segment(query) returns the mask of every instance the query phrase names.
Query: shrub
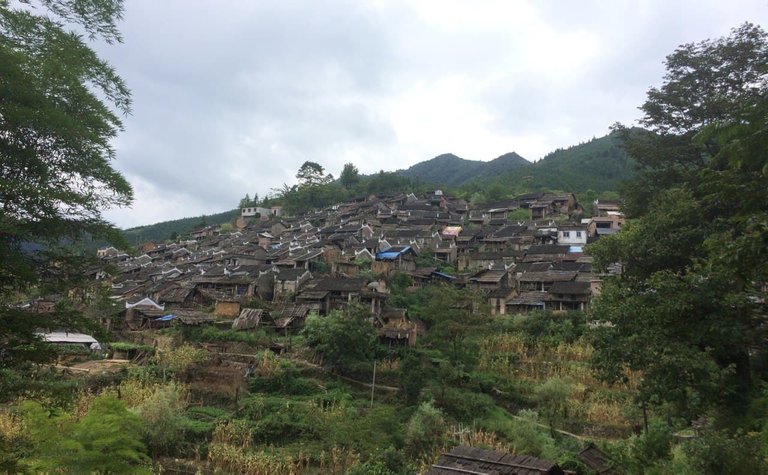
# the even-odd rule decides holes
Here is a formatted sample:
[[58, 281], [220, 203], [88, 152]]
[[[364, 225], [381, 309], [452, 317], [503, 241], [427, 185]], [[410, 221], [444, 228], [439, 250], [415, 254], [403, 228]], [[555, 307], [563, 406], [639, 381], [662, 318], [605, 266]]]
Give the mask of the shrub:
[[450, 387], [442, 387], [433, 391], [432, 395], [435, 399], [435, 404], [448, 415], [459, 421], [468, 423], [478, 419], [484, 418], [495, 406], [494, 400], [488, 395], [460, 388]]
[[446, 426], [442, 411], [434, 406], [431, 402], [424, 402], [418, 408], [409, 421], [406, 429], [405, 446], [407, 453], [414, 458], [430, 454], [437, 448], [442, 446], [445, 441]]
[[19, 411], [20, 416], [28, 430], [27, 435], [31, 445], [27, 458], [21, 462], [31, 471], [41, 473], [61, 472], [72, 473], [148, 473], [147, 466], [149, 459], [145, 453], [145, 447], [141, 439], [141, 421], [138, 416], [128, 411], [122, 401], [110, 395], [104, 395], [91, 400], [87, 413], [79, 420], [68, 414], [50, 412], [37, 402], [27, 401], [20, 406]]
[[300, 372], [292, 363], [283, 361], [280, 365], [279, 369], [271, 375], [263, 376], [254, 376], [250, 381], [250, 388], [251, 392], [293, 395], [311, 395], [317, 393], [319, 389], [317, 383], [310, 379], [301, 377]]
[[187, 399], [186, 389], [178, 383], [173, 382], [165, 384], [152, 386], [146, 398], [132, 409], [143, 419], [144, 423], [142, 432], [150, 450], [155, 454], [171, 454], [177, 450], [184, 439], [184, 434], [188, 421], [184, 415], [187, 404]]

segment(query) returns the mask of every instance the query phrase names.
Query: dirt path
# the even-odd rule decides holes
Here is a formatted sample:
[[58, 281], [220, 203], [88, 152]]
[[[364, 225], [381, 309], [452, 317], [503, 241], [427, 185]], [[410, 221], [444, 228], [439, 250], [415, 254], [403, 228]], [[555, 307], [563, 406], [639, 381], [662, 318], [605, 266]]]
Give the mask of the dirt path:
[[103, 360], [91, 360], [69, 366], [57, 364], [54, 368], [83, 373], [116, 373], [131, 364], [130, 360], [116, 359], [105, 359]]

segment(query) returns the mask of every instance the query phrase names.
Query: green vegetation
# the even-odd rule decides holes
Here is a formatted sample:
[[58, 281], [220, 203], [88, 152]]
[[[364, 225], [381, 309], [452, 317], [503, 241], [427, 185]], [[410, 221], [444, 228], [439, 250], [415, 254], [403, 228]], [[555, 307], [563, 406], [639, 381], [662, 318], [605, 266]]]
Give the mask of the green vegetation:
[[651, 90], [643, 107], [645, 124], [653, 131], [640, 133], [621, 129], [628, 150], [638, 163], [637, 179], [626, 187], [628, 211], [637, 218], [618, 235], [598, 242], [591, 250], [598, 268], [617, 262], [623, 265], [623, 276], [604, 282], [601, 297], [593, 304], [593, 318], [611, 325], [603, 326], [593, 335], [595, 350], [592, 361], [605, 381], [622, 381], [631, 373], [641, 376], [633, 396], [643, 410], [665, 413], [672, 429], [677, 429], [704, 419], [699, 436], [668, 453], [669, 444], [659, 443], [652, 431], [631, 443], [630, 455], [643, 461], [634, 466], [655, 465], [677, 473], [716, 473], [741, 467], [749, 473], [765, 473], [766, 464], [755, 437], [744, 433], [766, 431], [765, 415], [756, 416], [751, 408], [764, 402], [766, 346], [764, 328], [768, 230], [768, 167], [764, 148], [768, 140], [765, 125], [768, 104], [764, 83], [758, 82], [768, 61], [768, 35], [758, 27], [746, 23], [726, 38], [681, 47], [667, 58], [668, 75], [662, 88]]
[[145, 242], [150, 241], [161, 243], [169, 239], [173, 240], [187, 236], [193, 231], [207, 225], [220, 225], [229, 223], [240, 216], [240, 208], [220, 213], [202, 216], [185, 218], [132, 228], [123, 231], [126, 240], [133, 245], [139, 245]]
[[[626, 473], [768, 473], [768, 353], [765, 339], [768, 230], [768, 127], [768, 96], [763, 76], [768, 59], [768, 35], [747, 23], [727, 38], [682, 47], [668, 57], [664, 86], [652, 89], [644, 106], [646, 132], [618, 127], [609, 137], [555, 153], [536, 164], [523, 166], [485, 187], [467, 184], [463, 191], [475, 201], [488, 201], [536, 189], [571, 189], [587, 197], [603, 195], [636, 164], [634, 179], [624, 189], [632, 221], [613, 237], [603, 237], [589, 249], [599, 269], [620, 262], [623, 274], [605, 281], [589, 312], [535, 312], [525, 315], [490, 315], [485, 299], [470, 289], [442, 283], [414, 289], [412, 277], [401, 273], [390, 278], [388, 305], [405, 308], [412, 322], [425, 327], [411, 347], [390, 342], [374, 328], [367, 307], [350, 306], [308, 318], [300, 335], [278, 334], [274, 330], [238, 331], [213, 327], [143, 330], [153, 346], [116, 341], [115, 350], [147, 353], [131, 362], [86, 361], [125, 365], [105, 376], [82, 367], [61, 371], [52, 358], [82, 352], [74, 346], [53, 349], [34, 334], [40, 327], [84, 328], [95, 325], [66, 300], [43, 318], [13, 306], [20, 297], [53, 290], [70, 291], [85, 261], [58, 248], [61, 240], [109, 236], [113, 231], [100, 217], [101, 206], [129, 203], [131, 188], [108, 164], [111, 140], [121, 123], [99, 96], [120, 112], [128, 111], [129, 96], [118, 76], [62, 25], [72, 23], [108, 41], [119, 39], [113, 23], [121, 14], [121, 2], [96, 1], [85, 3], [51, 2], [56, 21], [0, 2], [0, 80], [2, 161], [29, 175], [20, 180], [2, 175], [3, 212], [0, 222], [0, 470], [15, 473], [143, 473], [184, 470], [184, 464], [215, 473], [420, 473], [453, 445], [464, 444], [547, 458], [584, 475], [588, 473], [575, 456], [588, 443], [599, 444]], [[278, 202], [293, 214], [368, 193], [416, 190], [424, 184], [393, 173], [363, 177], [348, 163], [337, 182], [317, 163], [305, 161], [297, 175], [298, 183], [261, 203]], [[52, 180], [64, 170], [74, 170], [83, 181]], [[492, 166], [519, 161], [517, 156], [504, 156]], [[458, 170], [446, 170], [445, 180], [458, 180]], [[117, 309], [104, 305], [98, 308], [110, 315]], [[622, 143], [632, 159], [618, 152]], [[419, 256], [419, 265], [435, 263]]]
[[85, 285], [83, 271], [96, 263], [95, 257], [80, 252], [89, 239], [119, 239], [118, 233], [101, 215], [103, 208], [128, 205], [132, 199], [132, 187], [109, 163], [114, 156], [113, 139], [122, 126], [119, 116], [130, 112], [130, 95], [123, 81], [84, 41], [83, 34], [109, 43], [121, 40], [115, 24], [122, 14], [122, 1], [94, 1], [90, 2], [44, 2], [35, 9], [18, 2], [0, 2], [0, 192], [0, 345], [2, 349], [0, 368], [8, 374], [16, 373], [30, 380], [39, 367], [56, 356], [52, 347], [36, 335], [38, 328], [68, 328], [74, 330], [94, 330], [96, 325], [69, 302], [62, 300], [50, 314], [44, 315], [18, 308], [15, 304], [29, 295], [68, 294], [68, 290]]
[[66, 413], [48, 411], [41, 404], [31, 401], [24, 402], [19, 408], [18, 421], [29, 431], [17, 436], [29, 441], [29, 449], [22, 449], [24, 460], [15, 468], [37, 472], [63, 471], [73, 473], [89, 473], [93, 472], [114, 473], [150, 473], [147, 466], [150, 460], [140, 436], [141, 422], [138, 416], [128, 411], [123, 403], [113, 396], [104, 395], [91, 400], [84, 416], [78, 418]]
[[606, 136], [565, 149], [560, 149], [549, 154], [539, 161], [504, 172], [497, 172], [481, 180], [467, 179], [459, 189], [460, 193], [467, 197], [474, 203], [485, 203], [510, 198], [530, 192], [563, 190], [577, 194], [583, 203], [591, 203], [600, 193], [616, 190], [622, 182], [630, 178], [633, 172], [633, 161], [621, 147], [622, 139], [620, 134], [614, 132]]
[[405, 170], [397, 172], [406, 177], [416, 179], [436, 185], [447, 186], [458, 186], [471, 181], [487, 180], [514, 169], [527, 167], [531, 163], [515, 153], [508, 153], [488, 162], [468, 160], [463, 159], [452, 154], [445, 154], [417, 164]]
[[353, 307], [345, 311], [334, 311], [323, 317], [312, 315], [308, 318], [303, 332], [307, 344], [314, 349], [323, 359], [323, 363], [335, 370], [346, 371], [369, 367], [372, 364], [375, 352], [376, 335], [375, 330], [371, 324], [369, 312], [364, 307]]

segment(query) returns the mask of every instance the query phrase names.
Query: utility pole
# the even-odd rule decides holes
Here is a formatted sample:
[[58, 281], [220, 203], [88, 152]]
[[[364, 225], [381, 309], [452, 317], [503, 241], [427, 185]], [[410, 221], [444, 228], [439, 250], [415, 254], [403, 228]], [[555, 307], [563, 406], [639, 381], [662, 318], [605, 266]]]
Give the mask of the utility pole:
[[373, 375], [371, 389], [371, 399], [370, 406], [372, 410], [373, 405], [375, 388], [376, 374], [376, 361], [374, 358]]

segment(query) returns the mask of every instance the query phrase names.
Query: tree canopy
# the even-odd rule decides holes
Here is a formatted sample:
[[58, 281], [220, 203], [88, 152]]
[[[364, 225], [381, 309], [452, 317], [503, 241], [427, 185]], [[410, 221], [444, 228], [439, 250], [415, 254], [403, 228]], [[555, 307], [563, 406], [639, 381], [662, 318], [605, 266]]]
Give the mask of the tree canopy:
[[590, 249], [599, 268], [618, 262], [624, 267], [621, 277], [604, 281], [602, 295], [594, 302], [593, 317], [611, 324], [598, 331], [594, 363], [604, 377], [613, 381], [624, 377], [627, 369], [642, 372], [641, 399], [646, 402], [671, 402], [684, 417], [695, 417], [710, 408], [742, 409], [751, 391], [764, 376], [755, 363], [765, 356], [765, 294], [768, 263], [768, 184], [766, 142], [768, 137], [765, 74], [768, 63], [768, 35], [760, 28], [746, 23], [722, 39], [682, 46], [667, 58], [667, 73], [663, 86], [651, 89], [642, 108], [648, 132], [623, 130], [626, 147], [639, 166], [636, 178], [627, 188], [628, 209], [636, 218], [615, 237], [600, 240]]
[[68, 28], [79, 28], [91, 37], [110, 43], [121, 40], [116, 25], [122, 14], [122, 0], [102, 0], [86, 2], [30, 2], [35, 8], [0, 2], [0, 320], [1, 367], [29, 353], [29, 345], [40, 345], [33, 332], [36, 327], [69, 327], [75, 325], [72, 312], [60, 312], [42, 320], [13, 308], [14, 300], [31, 288], [64, 291], [70, 279], [82, 276], [83, 257], [72, 253], [72, 244], [86, 238], [119, 239], [114, 227], [104, 220], [101, 213], [107, 207], [128, 205], [132, 199], [132, 187], [110, 163], [115, 154], [110, 142], [122, 127], [120, 115], [130, 113], [130, 96], [127, 87], [111, 66], [96, 55], [79, 33]]
[[331, 174], [325, 175], [324, 167], [315, 162], [309, 161], [305, 161], [299, 169], [296, 176], [299, 181], [300, 186], [311, 186], [327, 184], [333, 181], [333, 177]]
[[339, 179], [341, 184], [344, 188], [348, 189], [352, 187], [357, 184], [360, 180], [359, 171], [357, 167], [352, 163], [346, 163], [342, 171]]

